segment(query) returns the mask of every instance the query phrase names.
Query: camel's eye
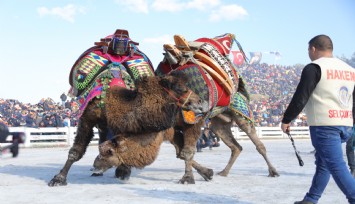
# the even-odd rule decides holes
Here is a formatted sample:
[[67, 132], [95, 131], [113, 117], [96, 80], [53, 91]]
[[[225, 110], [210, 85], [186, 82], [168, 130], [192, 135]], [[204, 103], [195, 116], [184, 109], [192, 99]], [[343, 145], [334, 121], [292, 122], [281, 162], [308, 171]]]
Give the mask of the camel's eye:
[[113, 154], [111, 149], [110, 149], [106, 151], [106, 154], [112, 156]]
[[112, 142], [113, 147], [117, 147], [118, 145], [118, 141], [117, 143], [116, 139], [111, 139], [111, 144]]

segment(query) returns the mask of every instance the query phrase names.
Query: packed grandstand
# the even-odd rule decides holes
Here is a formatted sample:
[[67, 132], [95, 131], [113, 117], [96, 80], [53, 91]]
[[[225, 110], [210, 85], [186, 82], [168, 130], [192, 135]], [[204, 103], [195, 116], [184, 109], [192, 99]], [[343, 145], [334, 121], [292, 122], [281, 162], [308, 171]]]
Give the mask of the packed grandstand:
[[[272, 65], [262, 63], [237, 68], [240, 74], [246, 82], [248, 90], [251, 96], [251, 100], [250, 107], [253, 113], [256, 126], [279, 126], [282, 115], [291, 99], [299, 80], [303, 66], [299, 65], [290, 66]], [[77, 126], [77, 117], [76, 112], [78, 108], [77, 104], [74, 99], [68, 98], [64, 102], [59, 94], [57, 101], [50, 98], [44, 98], [36, 104], [23, 103], [15, 99], [4, 99], [0, 98], [0, 121], [5, 122], [8, 126], [13, 127], [25, 126], [28, 127], [52, 127]], [[297, 119], [293, 121], [293, 125], [298, 126], [307, 126], [306, 117], [302, 112]]]

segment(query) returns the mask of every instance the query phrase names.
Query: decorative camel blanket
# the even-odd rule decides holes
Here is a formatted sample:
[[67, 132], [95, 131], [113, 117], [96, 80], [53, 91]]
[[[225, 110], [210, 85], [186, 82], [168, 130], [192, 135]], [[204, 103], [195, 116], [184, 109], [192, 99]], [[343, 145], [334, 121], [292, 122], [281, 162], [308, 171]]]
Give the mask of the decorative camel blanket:
[[[173, 70], [176, 71], [181, 71], [187, 74], [191, 80], [188, 82], [188, 86], [203, 99], [209, 102], [209, 106], [212, 111], [211, 112], [210, 117], [217, 115], [225, 110], [225, 108], [229, 108], [241, 115], [249, 121], [253, 122], [253, 116], [249, 106], [249, 95], [245, 87], [244, 81], [238, 72], [236, 67], [231, 62], [228, 57], [235, 36], [231, 34], [225, 34], [212, 39], [208, 38], [200, 38], [192, 42], [184, 41], [183, 36], [178, 36], [178, 41], [174, 35], [175, 46], [169, 45], [164, 45], [165, 51], [170, 53], [165, 55], [165, 60], [161, 62], [156, 70], [156, 75], [166, 74]], [[173, 64], [174, 60], [168, 60], [166, 56], [174, 56], [177, 63]], [[237, 43], [240, 48], [242, 47]]]
[[[79, 108], [78, 117], [80, 117], [87, 105], [92, 99], [97, 98], [101, 99], [100, 106], [104, 107], [104, 99], [106, 96], [106, 91], [113, 86], [118, 86], [133, 89], [135, 88], [134, 81], [144, 76], [154, 76], [154, 72], [153, 67], [148, 57], [135, 46], [132, 44], [132, 48], [126, 52], [119, 51], [114, 45], [100, 46], [94, 46], [83, 53], [74, 64], [71, 70], [69, 81], [71, 86], [69, 93], [71, 96], [76, 97], [76, 100], [79, 104]], [[116, 38], [111, 35], [103, 39], [110, 37], [113, 42]], [[129, 45], [130, 41], [127, 35], [126, 40]], [[111, 46], [112, 52], [107, 51]]]

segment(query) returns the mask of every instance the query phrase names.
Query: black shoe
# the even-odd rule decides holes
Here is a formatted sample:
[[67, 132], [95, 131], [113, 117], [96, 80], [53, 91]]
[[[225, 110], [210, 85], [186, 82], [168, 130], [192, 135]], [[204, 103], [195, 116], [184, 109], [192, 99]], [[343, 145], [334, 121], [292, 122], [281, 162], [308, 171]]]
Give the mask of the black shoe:
[[293, 203], [295, 204], [314, 204], [314, 203], [310, 201], [306, 201], [302, 200], [303, 201], [297, 201]]

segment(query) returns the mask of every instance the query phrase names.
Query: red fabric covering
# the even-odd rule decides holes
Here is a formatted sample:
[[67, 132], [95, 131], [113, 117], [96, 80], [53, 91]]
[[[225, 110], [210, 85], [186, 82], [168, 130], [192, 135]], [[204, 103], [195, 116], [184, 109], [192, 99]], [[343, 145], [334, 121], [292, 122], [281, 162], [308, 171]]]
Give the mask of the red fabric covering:
[[215, 47], [222, 55], [225, 55], [226, 52], [224, 46], [223, 46], [218, 42], [210, 38], [200, 38], [194, 41], [199, 42], [203, 42], [208, 43]]
[[230, 103], [230, 98], [231, 98], [221, 86], [222, 85], [219, 85], [214, 79], [214, 82], [217, 88], [218, 96], [217, 106], [228, 106]]
[[160, 62], [157, 68], [158, 72], [165, 75], [166, 74], [167, 74], [171, 71], [173, 70], [168, 63]]
[[106, 53], [104, 53], [100, 50], [95, 50], [94, 53], [100, 56], [105, 58], [106, 59], [110, 60], [112, 62], [118, 62], [125, 61], [122, 59], [127, 58], [127, 56], [113, 55]]
[[210, 44], [216, 48], [222, 55], [226, 56], [230, 54], [232, 43], [233, 43], [234, 35], [228, 33], [223, 35], [214, 37], [215, 38], [200, 38], [194, 41], [199, 42], [205, 42]]
[[126, 88], [126, 86], [122, 78], [113, 78], [109, 84], [110, 87], [117, 86]]
[[217, 41], [219, 44], [219, 45], [223, 47], [224, 53], [220, 53], [226, 56], [230, 54], [232, 43], [233, 43], [234, 35], [229, 33], [226, 33], [226, 34], [214, 37], [213, 39]]

